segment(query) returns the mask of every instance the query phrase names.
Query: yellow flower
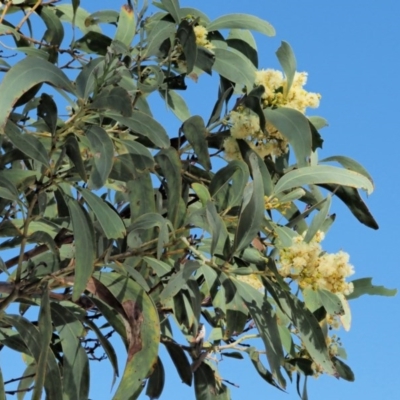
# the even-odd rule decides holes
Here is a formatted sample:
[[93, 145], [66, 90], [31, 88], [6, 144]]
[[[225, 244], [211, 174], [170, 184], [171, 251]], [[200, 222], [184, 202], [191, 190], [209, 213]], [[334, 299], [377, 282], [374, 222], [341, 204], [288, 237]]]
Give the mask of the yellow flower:
[[194, 27], [194, 31], [196, 36], [196, 45], [201, 46], [211, 50], [215, 47], [214, 46], [207, 38], [208, 32], [206, 28], [200, 25], [198, 25]]

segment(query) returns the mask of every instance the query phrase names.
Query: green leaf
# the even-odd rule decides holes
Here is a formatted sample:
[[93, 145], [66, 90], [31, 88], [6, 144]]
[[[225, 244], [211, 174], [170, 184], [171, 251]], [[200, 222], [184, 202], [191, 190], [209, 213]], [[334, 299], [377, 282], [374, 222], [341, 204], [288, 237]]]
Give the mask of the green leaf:
[[301, 167], [309, 166], [309, 157], [311, 156], [312, 146], [312, 138], [309, 123], [306, 117], [298, 111], [287, 107], [281, 107], [276, 109], [266, 108], [264, 112], [266, 119], [287, 138], [295, 153], [298, 166]]
[[17, 390], [21, 391], [17, 394], [17, 400], [24, 400], [26, 394], [28, 389], [30, 388], [34, 380], [34, 377], [36, 372], [36, 368], [37, 368], [35, 363], [32, 363], [26, 368], [22, 376], [24, 378], [19, 381]]
[[205, 169], [207, 171], [211, 170], [211, 164], [210, 157], [206, 140], [207, 131], [203, 120], [201, 116], [196, 115], [191, 117], [182, 124], [182, 129], [187, 139], [192, 146], [195, 153], [198, 158], [198, 161]]
[[96, 73], [98, 73], [100, 69], [100, 65], [104, 63], [104, 57], [99, 57], [90, 61], [85, 65], [83, 67], [76, 80], [76, 88], [77, 94], [81, 99], [86, 100], [90, 97], [89, 96], [93, 91], [96, 85]]
[[0, 129], [4, 129], [8, 118], [13, 108], [22, 95], [34, 86], [45, 82], [69, 92], [75, 93], [75, 90], [67, 76], [60, 69], [44, 59], [36, 58], [26, 57], [11, 68], [4, 77], [0, 85], [0, 92], [3, 94], [0, 99]]
[[126, 89], [118, 86], [111, 88], [106, 88], [101, 91], [100, 94], [95, 97], [92, 103], [89, 104], [88, 108], [98, 110], [105, 110], [115, 112], [119, 112], [122, 116], [127, 118], [131, 117], [132, 113], [132, 100]]
[[186, 62], [187, 74], [190, 74], [193, 70], [196, 60], [197, 56], [197, 52], [196, 37], [193, 26], [187, 19], [183, 19], [180, 23], [177, 30], [176, 39], [178, 39], [180, 44], [182, 47]]
[[178, 23], [180, 22], [180, 9], [179, 0], [161, 0], [161, 1], [162, 4], [165, 8], [171, 15], [177, 24]]
[[117, 377], [119, 376], [118, 361], [117, 355], [113, 347], [110, 342], [103, 334], [97, 325], [90, 319], [86, 318], [84, 323], [89, 326], [96, 335], [110, 362], [113, 369], [114, 377], [113, 375], [112, 387], [115, 382]]
[[150, 257], [145, 256], [147, 257], [143, 257], [143, 261], [145, 261], [153, 270], [157, 275], [160, 278], [170, 273], [171, 271], [171, 266], [168, 264], [160, 260]]
[[147, 45], [143, 52], [143, 57], [149, 57], [153, 55], [157, 55], [159, 53], [159, 49], [162, 43], [167, 39], [175, 35], [176, 32], [176, 28], [175, 24], [168, 21], [160, 20], [155, 25], [148, 36], [147, 41]]
[[151, 399], [158, 399], [161, 395], [164, 387], [165, 379], [165, 373], [163, 365], [161, 360], [158, 356], [153, 372], [147, 382], [146, 395]]
[[110, 206], [101, 198], [94, 194], [88, 189], [80, 188], [79, 191], [82, 195], [85, 201], [91, 209], [95, 215], [101, 226], [104, 231], [105, 236], [109, 239], [116, 239], [125, 237], [126, 231], [124, 224], [117, 212]]
[[307, 117], [314, 127], [318, 130], [319, 130], [325, 127], [326, 126], [328, 126], [328, 124], [327, 120], [322, 117], [316, 116], [309, 116]]
[[348, 381], [353, 382], [355, 381], [355, 376], [353, 372], [349, 366], [342, 361], [336, 357], [333, 357], [332, 359], [336, 369], [337, 369], [339, 376], [344, 379]]
[[74, 133], [67, 136], [64, 144], [66, 153], [68, 157], [72, 162], [77, 172], [84, 182], [88, 181], [87, 180], [86, 169], [82, 158], [80, 149], [79, 144]]
[[5, 127], [5, 132], [8, 137], [15, 147], [20, 150], [29, 157], [45, 165], [49, 167], [48, 156], [47, 152], [44, 146], [36, 137], [31, 134], [22, 133], [18, 127], [14, 122], [8, 121]]
[[131, 209], [131, 222], [133, 222], [140, 216], [148, 213], [152, 213], [156, 212], [154, 197], [154, 191], [150, 175], [147, 171], [142, 173], [137, 173], [133, 180], [128, 181], [127, 185], [128, 193], [130, 204], [135, 206], [130, 207]]
[[90, 54], [107, 55], [107, 49], [111, 46], [112, 42], [111, 38], [101, 33], [93, 31], [90, 31], [81, 38], [77, 40], [73, 43], [73, 48], [78, 49], [86, 53]]
[[189, 119], [191, 115], [187, 105], [185, 101], [176, 91], [172, 90], [159, 90], [161, 97], [166, 100], [168, 106], [177, 117], [183, 122]]
[[[3, 315], [2, 317], [3, 321], [15, 327], [28, 348], [30, 353], [35, 359], [37, 364], [39, 362], [41, 351], [41, 341], [42, 343], [41, 335], [37, 327], [32, 324], [26, 319], [18, 315]], [[46, 397], [50, 399], [63, 399], [63, 386], [58, 365], [54, 355], [52, 351], [49, 351], [46, 365], [45, 384]]]
[[162, 342], [165, 346], [178, 373], [180, 378], [181, 378], [182, 382], [191, 387], [192, 379], [192, 374], [191, 367], [185, 352], [180, 345], [173, 341], [174, 340], [169, 340], [165, 338]]
[[74, 236], [75, 250], [75, 281], [72, 299], [74, 301], [78, 300], [81, 294], [85, 289], [93, 270], [93, 266], [96, 252], [95, 253], [94, 231], [91, 221], [84, 208], [75, 200], [65, 195], [65, 200], [67, 203], [72, 224]]
[[113, 163], [114, 149], [112, 141], [106, 131], [98, 125], [92, 125], [84, 132], [90, 144], [90, 149], [92, 156], [93, 164], [89, 182], [89, 187], [95, 190], [103, 187], [111, 171]]
[[54, 7], [56, 12], [57, 17], [59, 17], [61, 21], [65, 21], [70, 23], [78, 27], [83, 33], [87, 33], [91, 31], [102, 32], [99, 26], [95, 24], [88, 24], [87, 21], [90, 21], [90, 14], [85, 10], [81, 7], [75, 8], [73, 4], [62, 4]]
[[121, 7], [121, 9], [118, 20], [117, 30], [115, 35], [114, 40], [118, 40], [124, 44], [129, 47], [131, 44], [136, 32], [136, 27], [135, 16], [132, 7], [128, 4], [126, 4]]
[[353, 280], [354, 289], [352, 293], [345, 298], [349, 300], [354, 299], [366, 294], [370, 295], [389, 296], [395, 296], [397, 293], [397, 289], [388, 289], [383, 286], [376, 286], [372, 284], [372, 278], [360, 278], [362, 279]]
[[210, 366], [205, 363], [201, 363], [198, 368], [194, 372], [194, 385], [196, 400], [216, 400], [216, 385], [215, 376], [213, 371]]
[[229, 33], [228, 37], [226, 41], [229, 47], [233, 48], [241, 53], [252, 62], [253, 65], [258, 69], [258, 56], [256, 43], [252, 34], [249, 30], [239, 29], [232, 29]]
[[303, 295], [305, 303], [308, 309], [313, 312], [317, 310], [319, 307], [323, 306], [328, 314], [333, 316], [338, 315], [343, 315], [344, 311], [341, 299], [336, 295], [324, 289], [313, 290], [311, 289], [303, 289]]
[[37, 13], [42, 19], [45, 24], [47, 29], [44, 35], [44, 39], [50, 44], [57, 47], [61, 44], [64, 37], [64, 30], [62, 24], [53, 9], [49, 7], [38, 7]]
[[199, 262], [189, 260], [184, 264], [180, 265], [180, 270], [174, 275], [172, 277], [160, 295], [160, 300], [163, 304], [169, 299], [170, 299], [178, 293], [193, 274], [201, 265]]
[[369, 195], [373, 190], [373, 186], [369, 179], [358, 173], [340, 168], [331, 166], [317, 165], [318, 166], [303, 167], [286, 173], [277, 183], [275, 187], [275, 193], [277, 194], [283, 191], [311, 184], [333, 184], [365, 189]]
[[5, 391], [3, 375], [1, 369], [0, 370], [0, 400], [6, 400], [6, 395]]
[[127, 363], [117, 391], [113, 399], [116, 400], [133, 400], [138, 397], [143, 388], [142, 381], [150, 376], [154, 365], [157, 360], [160, 331], [160, 326], [157, 309], [151, 299], [138, 284], [130, 279], [115, 273], [105, 273], [95, 273], [94, 276], [110, 290], [115, 297], [122, 305], [125, 311], [127, 320], [125, 324], [129, 343]]
[[159, 228], [158, 234], [157, 251], [157, 258], [160, 259], [165, 246], [169, 241], [169, 234], [168, 227], [170, 227], [172, 231], [173, 229], [172, 225], [170, 221], [164, 218], [158, 213], [148, 213], [138, 217], [130, 227], [129, 226], [130, 233], [128, 234], [127, 241], [128, 246], [134, 249], [140, 247], [143, 241], [138, 238], [141, 232], [155, 227]]
[[252, 88], [254, 82], [256, 69], [253, 64], [244, 56], [239, 53], [220, 48], [215, 48], [214, 51], [215, 57], [215, 61], [213, 65], [213, 69], [227, 79], [238, 84], [246, 85], [248, 89]]
[[134, 140], [122, 140], [119, 142], [124, 145], [135, 166], [138, 171], [142, 172], [146, 170], [153, 170], [154, 168], [155, 162], [148, 148], [144, 146], [140, 143]]
[[206, 27], [209, 32], [222, 29], [247, 29], [259, 32], [268, 36], [275, 36], [275, 29], [268, 22], [261, 19], [255, 16], [247, 14], [229, 14], [218, 18], [210, 23]]
[[292, 85], [295, 74], [297, 68], [297, 64], [295, 56], [291, 47], [288, 42], [282, 41], [280, 46], [276, 53], [276, 54], [284, 72], [286, 77], [287, 83], [285, 90], [285, 97], [288, 94]]
[[170, 141], [168, 136], [163, 126], [157, 121], [150, 116], [142, 112], [134, 110], [131, 117], [127, 118], [117, 115], [107, 113], [107, 116], [116, 120], [121, 124], [126, 126], [131, 129], [135, 133], [141, 134], [146, 137], [156, 146], [162, 148], [166, 148], [170, 146]]
[[322, 206], [319, 211], [314, 217], [308, 229], [305, 238], [304, 236], [304, 241], [305, 243], [309, 243], [313, 238], [317, 232], [321, 229], [328, 215], [331, 203], [331, 200], [332, 196], [328, 195], [322, 205]]
[[163, 175], [166, 180], [166, 184], [168, 203], [167, 202], [168, 218], [176, 228], [181, 222], [179, 219], [179, 211], [181, 199], [182, 185], [181, 172], [182, 168], [180, 159], [177, 151], [173, 147], [168, 147], [170, 148], [161, 150], [155, 157], [156, 162], [159, 164]]
[[298, 334], [313, 360], [328, 374], [336, 376], [337, 372], [331, 360], [326, 344], [324, 335], [320, 326], [317, 320], [309, 309], [305, 305], [305, 304], [296, 297], [290, 293], [281, 289], [279, 286], [275, 285], [273, 289], [277, 296], [278, 303], [283, 312], [287, 315], [294, 325], [298, 330]]
[[212, 240], [210, 250], [210, 254], [213, 255], [217, 252], [221, 254], [223, 250], [224, 245], [228, 237], [228, 232], [225, 225], [223, 220], [217, 212], [215, 206], [213, 202], [209, 200], [206, 206], [206, 215], [208, 223], [211, 229]]
[[45, 93], [42, 93], [39, 104], [37, 108], [37, 115], [43, 119], [47, 125], [52, 135], [54, 136], [56, 132], [57, 126], [57, 121], [58, 115], [57, 106], [55, 102], [52, 97]]
[[85, 351], [81, 346], [80, 339], [84, 337], [85, 333], [84, 327], [82, 323], [72, 311], [56, 302], [51, 302], [51, 311], [52, 319], [61, 341], [63, 356], [63, 373], [64, 393], [71, 399], [83, 399], [86, 393], [82, 389], [88, 384], [83, 381], [89, 379], [86, 370], [88, 369], [89, 361]]
[[363, 175], [370, 180], [373, 185], [373, 180], [372, 178], [366, 169], [360, 164], [356, 161], [348, 157], [342, 156], [332, 156], [330, 157], [329, 157], [319, 161], [321, 163], [326, 162], [330, 162], [332, 161], [337, 162], [343, 166], [343, 167]]
[[[257, 235], [261, 228], [264, 217], [264, 191], [262, 179], [257, 159], [253, 153], [249, 158], [251, 166], [253, 178], [252, 186], [249, 186], [245, 192], [236, 232], [235, 239], [234, 251], [238, 253], [247, 247]], [[246, 196], [248, 199], [246, 202]]]

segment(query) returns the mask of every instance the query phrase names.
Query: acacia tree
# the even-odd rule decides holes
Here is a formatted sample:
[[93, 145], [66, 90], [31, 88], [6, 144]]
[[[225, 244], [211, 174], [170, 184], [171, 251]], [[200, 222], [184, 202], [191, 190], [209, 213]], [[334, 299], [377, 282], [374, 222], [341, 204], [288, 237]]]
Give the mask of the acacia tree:
[[[109, 338], [118, 336], [127, 349], [126, 362], [114, 399], [136, 399], [144, 389], [150, 398], [158, 398], [163, 391], [164, 371], [158, 348], [164, 345], [183, 383], [193, 386], [197, 399], [230, 399], [230, 393], [212, 358], [217, 354], [236, 359], [249, 357], [257, 373], [269, 384], [281, 390], [295, 376], [300, 397], [307, 398], [306, 390], [299, 388], [300, 379], [324, 373], [352, 381], [353, 373], [343, 360], [346, 352], [329, 328], [350, 328], [350, 300], [365, 294], [394, 295], [394, 291], [372, 285], [371, 278], [348, 280], [353, 271], [347, 253], [324, 253], [321, 243], [336, 217], [330, 210], [333, 196], [344, 202], [358, 221], [375, 230], [378, 226], [357, 190], [373, 191], [373, 182], [367, 171], [357, 162], [341, 155], [318, 160], [317, 149], [323, 147], [320, 131], [327, 123], [322, 117], [306, 117], [306, 108], [319, 106], [320, 95], [304, 90], [307, 74], [296, 72], [296, 60], [290, 45], [283, 41], [276, 54], [284, 72], [259, 67], [257, 49], [251, 30], [274, 36], [272, 25], [252, 15], [231, 14], [212, 21], [198, 9], [180, 8], [178, 0], [163, 0], [148, 12], [147, 4], [129, 3], [117, 11], [99, 11], [89, 15], [77, 0], [69, 1], [8, 1], [1, 17], [0, 35], [15, 42], [1, 52], [0, 119], [1, 146], [0, 165], [0, 250], [13, 249], [13, 255], [2, 260], [0, 344], [23, 354], [26, 368], [17, 387], [19, 398], [32, 389], [34, 399], [40, 399], [44, 390], [48, 399], [88, 399], [90, 363], [102, 350], [118, 377], [118, 357]], [[204, 99], [210, 110], [210, 116], [191, 115], [184, 99], [189, 78], [201, 84], [205, 74], [218, 74], [221, 80], [215, 100]], [[182, 124], [178, 132], [167, 132], [165, 121], [157, 121], [152, 115], [152, 98], [158, 93]], [[16, 391], [8, 389], [0, 375], [0, 398]], [[10, 11], [21, 17], [15, 25], [7, 20]], [[68, 105], [67, 117], [59, 109], [64, 100]], [[177, 327], [186, 343], [176, 338]], [[17, 52], [19, 61], [9, 65]]]

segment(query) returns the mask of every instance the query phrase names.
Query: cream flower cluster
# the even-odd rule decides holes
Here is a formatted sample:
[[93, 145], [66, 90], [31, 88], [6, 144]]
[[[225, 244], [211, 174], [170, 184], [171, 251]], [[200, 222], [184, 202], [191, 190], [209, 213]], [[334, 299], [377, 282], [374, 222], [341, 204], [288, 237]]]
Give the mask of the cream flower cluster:
[[320, 243], [324, 236], [323, 232], [318, 232], [314, 239], [309, 243], [304, 242], [303, 236], [298, 236], [294, 238], [294, 242], [292, 246], [280, 250], [280, 264], [279, 271], [282, 276], [290, 278], [296, 281], [301, 288], [324, 289], [334, 293], [342, 293], [348, 296], [353, 290], [353, 284], [345, 281], [346, 278], [354, 273], [353, 266], [349, 264], [349, 255], [343, 251], [333, 254], [323, 253]]
[[305, 113], [307, 107], [316, 108], [319, 106], [320, 94], [308, 92], [303, 88], [307, 81], [307, 72], [296, 72], [290, 90], [285, 97], [285, 93], [287, 85], [287, 81], [281, 71], [270, 69], [256, 71], [255, 85], [264, 85], [265, 91], [262, 97], [263, 108], [270, 106], [284, 106], [292, 108], [304, 113]]
[[214, 46], [207, 38], [208, 32], [206, 28], [200, 25], [198, 25], [194, 27], [194, 32], [196, 36], [196, 44], [205, 48], [209, 50], [213, 50]]

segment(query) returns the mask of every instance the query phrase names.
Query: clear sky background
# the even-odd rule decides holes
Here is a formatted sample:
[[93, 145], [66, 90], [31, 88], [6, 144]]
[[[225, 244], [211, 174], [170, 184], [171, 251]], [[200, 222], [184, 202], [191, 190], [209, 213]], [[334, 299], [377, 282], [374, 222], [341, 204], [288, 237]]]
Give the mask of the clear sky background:
[[[325, 141], [319, 158], [335, 155], [346, 155], [359, 161], [374, 178], [376, 190], [367, 200], [367, 204], [380, 226], [376, 232], [360, 224], [337, 198], [330, 209], [338, 215], [336, 221], [323, 243], [325, 250], [335, 252], [341, 249], [349, 253], [356, 272], [353, 278], [374, 277], [374, 284], [398, 289], [400, 279], [398, 250], [400, 246], [399, 232], [400, 215], [396, 208], [400, 205], [399, 175], [400, 163], [398, 154], [400, 145], [399, 119], [400, 25], [400, 2], [393, 0], [378, 1], [366, 0], [340, 1], [282, 0], [273, 2], [268, 0], [181, 0], [181, 5], [198, 8], [212, 19], [228, 13], [250, 13], [267, 20], [275, 27], [277, 34], [273, 39], [256, 34], [261, 68], [279, 68], [275, 53], [282, 39], [290, 43], [296, 55], [299, 70], [310, 73], [306, 90], [322, 93], [321, 107], [308, 113], [325, 117], [330, 125], [321, 132]], [[348, 362], [356, 376], [356, 381], [352, 383], [325, 376], [309, 380], [309, 399], [340, 400], [369, 399], [389, 400], [397, 398], [399, 391], [397, 383], [400, 375], [399, 324], [400, 297], [389, 298], [364, 296], [351, 302], [353, 324], [350, 332], [339, 331], [339, 335], [348, 354]], [[297, 398], [295, 384], [289, 385], [286, 394], [278, 391], [265, 383], [258, 375], [250, 363], [244, 360], [226, 360], [219, 364], [222, 377], [236, 383], [240, 388], [230, 388], [233, 400], [250, 399], [282, 399]], [[217, 80], [202, 74], [197, 85], [191, 83], [189, 92], [183, 94], [188, 100], [192, 114], [198, 114], [208, 119], [217, 91]], [[193, 389], [181, 384], [174, 367], [162, 353], [166, 374], [166, 385], [161, 400], [195, 399]], [[93, 364], [91, 390], [91, 399], [96, 400], [110, 399], [111, 369], [107, 362]], [[117, 9], [123, 4], [123, 0], [81, 0], [81, 5], [88, 10]], [[180, 125], [171, 112], [167, 114], [161, 109], [162, 122], [172, 136]], [[3, 356], [1, 362], [5, 375], [7, 367]], [[122, 361], [126, 356], [120, 352]], [[143, 393], [141, 399], [147, 398]]]

